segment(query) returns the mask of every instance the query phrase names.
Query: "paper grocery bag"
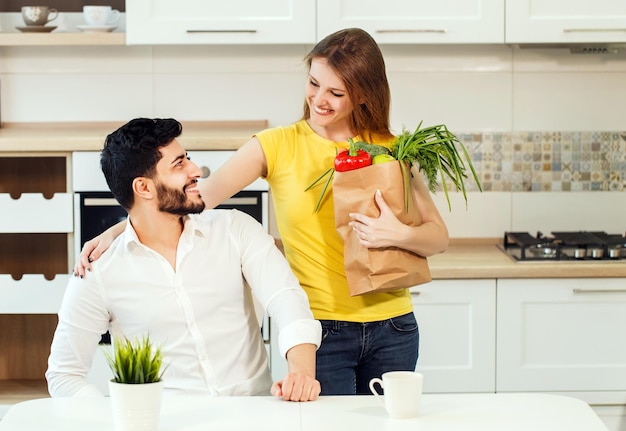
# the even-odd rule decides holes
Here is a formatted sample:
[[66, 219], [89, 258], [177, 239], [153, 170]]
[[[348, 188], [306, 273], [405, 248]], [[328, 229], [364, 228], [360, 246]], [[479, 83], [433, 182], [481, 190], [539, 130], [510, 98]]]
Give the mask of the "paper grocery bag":
[[355, 232], [348, 224], [351, 220], [348, 213], [357, 212], [372, 217], [377, 217], [381, 214], [374, 197], [376, 190], [380, 190], [384, 199], [398, 219], [404, 223], [413, 226], [421, 225], [422, 221], [416, 207], [413, 194], [410, 193], [408, 212], [405, 211], [404, 194], [404, 183], [399, 160], [374, 165], [345, 172], [335, 172], [333, 182], [334, 207], [336, 228], [344, 242], [344, 263], [351, 297], [376, 292], [384, 292], [398, 290], [431, 281], [427, 259], [409, 251], [393, 247], [369, 249], [360, 244]]

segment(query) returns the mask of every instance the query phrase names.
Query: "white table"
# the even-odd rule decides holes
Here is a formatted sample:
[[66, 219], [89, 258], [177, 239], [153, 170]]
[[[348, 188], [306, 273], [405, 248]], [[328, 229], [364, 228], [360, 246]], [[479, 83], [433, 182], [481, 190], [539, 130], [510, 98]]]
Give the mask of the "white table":
[[325, 397], [318, 401], [301, 405], [302, 431], [366, 430], [417, 431], [608, 431], [608, 429], [592, 409], [583, 401], [570, 397], [533, 393], [535, 394], [440, 394], [424, 395], [419, 417], [412, 419], [389, 419], [381, 403], [373, 397]]
[[[300, 412], [298, 403], [289, 403], [273, 397], [220, 397], [198, 396], [168, 396], [164, 394], [159, 425], [159, 431], [204, 431], [208, 430], [221, 431], [239, 430], [262, 431], [297, 431], [300, 427]], [[114, 431], [110, 398], [98, 398], [47, 398], [21, 402], [11, 407], [0, 423], [0, 431]]]
[[[564, 396], [535, 394], [438, 394], [424, 395], [420, 417], [413, 419], [389, 419], [379, 401], [372, 396], [321, 397], [318, 401], [307, 403], [289, 403], [270, 397], [242, 397], [166, 396], [163, 400], [159, 431], [237, 430], [266, 431], [343, 431], [347, 430], [370, 431], [383, 430], [444, 431], [609, 431], [589, 406], [581, 400]], [[0, 423], [0, 431], [57, 431], [113, 431], [110, 402], [109, 398], [80, 399], [70, 398], [46, 398], [19, 403], [11, 407]]]

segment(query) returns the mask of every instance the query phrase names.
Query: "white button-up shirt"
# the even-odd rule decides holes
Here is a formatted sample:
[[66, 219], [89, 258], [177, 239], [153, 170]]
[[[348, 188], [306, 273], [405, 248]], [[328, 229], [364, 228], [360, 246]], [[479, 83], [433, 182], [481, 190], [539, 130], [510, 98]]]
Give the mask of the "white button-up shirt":
[[279, 331], [279, 348], [282, 355], [295, 345], [309, 343], [319, 346], [321, 335], [320, 323], [313, 318], [306, 295], [273, 240], [253, 218], [237, 210], [209, 210], [197, 215], [186, 216], [183, 231], [178, 244], [175, 271], [164, 257], [140, 243], [131, 223], [127, 223], [126, 230], [92, 266], [93, 270], [83, 279], [72, 277], [68, 285], [59, 314], [59, 322], [54, 336], [46, 376], [51, 396], [95, 395], [101, 393], [86, 380], [101, 335], [109, 329], [113, 337], [124, 336], [130, 339], [149, 334], [154, 343], [161, 344], [166, 368], [163, 378], [165, 388], [218, 395], [242, 395], [269, 394], [271, 383], [267, 356], [253, 302], [252, 293], [277, 323]]

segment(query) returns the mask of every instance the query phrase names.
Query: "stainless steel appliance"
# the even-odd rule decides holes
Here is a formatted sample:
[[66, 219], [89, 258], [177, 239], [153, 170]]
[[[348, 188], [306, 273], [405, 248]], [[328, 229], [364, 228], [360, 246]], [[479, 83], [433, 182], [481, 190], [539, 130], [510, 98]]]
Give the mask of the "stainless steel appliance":
[[551, 232], [551, 236], [546, 236], [540, 231], [534, 236], [527, 232], [505, 232], [503, 243], [499, 246], [503, 251], [517, 262], [560, 261], [576, 262], [613, 261], [618, 261], [626, 259], [626, 237], [621, 234], [611, 234], [601, 231], [567, 231], [563, 232]]

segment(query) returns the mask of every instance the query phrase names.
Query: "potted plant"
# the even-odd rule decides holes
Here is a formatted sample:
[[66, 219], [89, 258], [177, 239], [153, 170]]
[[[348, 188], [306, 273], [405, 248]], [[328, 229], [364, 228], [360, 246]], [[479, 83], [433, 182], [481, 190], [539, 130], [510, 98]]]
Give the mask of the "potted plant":
[[162, 366], [163, 360], [161, 347], [153, 344], [149, 336], [144, 336], [133, 341], [125, 337], [114, 338], [112, 353], [106, 352], [106, 358], [114, 376], [109, 383], [109, 387], [115, 427], [116, 431], [142, 430], [147, 431], [157, 431], [163, 386], [162, 377], [164, 370]]

